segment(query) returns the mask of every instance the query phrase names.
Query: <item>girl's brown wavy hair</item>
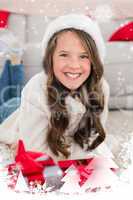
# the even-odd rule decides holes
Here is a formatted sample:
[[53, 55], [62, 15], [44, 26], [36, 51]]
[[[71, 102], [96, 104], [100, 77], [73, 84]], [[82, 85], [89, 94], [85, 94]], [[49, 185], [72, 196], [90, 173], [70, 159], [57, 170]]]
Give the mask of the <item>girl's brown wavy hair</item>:
[[[80, 121], [75, 131], [74, 129], [74, 134], [73, 138], [76, 143], [78, 143], [83, 149], [85, 145], [87, 151], [92, 150], [96, 148], [100, 144], [104, 141], [105, 137], [105, 132], [102, 126], [100, 119], [100, 115], [103, 110], [104, 106], [104, 98], [100, 82], [101, 78], [103, 75], [103, 65], [100, 59], [98, 51], [95, 42], [90, 35], [83, 31], [72, 28], [68, 28], [70, 29], [65, 29], [58, 32], [53, 35], [48, 44], [45, 55], [43, 59], [43, 67], [48, 76], [47, 86], [48, 104], [51, 112], [51, 116], [50, 123], [47, 134], [47, 142], [52, 152], [57, 156], [61, 154], [67, 158], [70, 154], [69, 149], [68, 151], [69, 144], [66, 143], [64, 134], [69, 124], [69, 117], [67, 109], [65, 103], [65, 97], [68, 95], [72, 95], [74, 99], [76, 95], [81, 102], [86, 106], [86, 111]], [[82, 44], [88, 53], [89, 58], [91, 63], [91, 73], [86, 81], [75, 91], [73, 93], [59, 82], [54, 75], [53, 70], [53, 55], [57, 44], [57, 40], [60, 35], [66, 31], [70, 31], [76, 33], [81, 40]]]

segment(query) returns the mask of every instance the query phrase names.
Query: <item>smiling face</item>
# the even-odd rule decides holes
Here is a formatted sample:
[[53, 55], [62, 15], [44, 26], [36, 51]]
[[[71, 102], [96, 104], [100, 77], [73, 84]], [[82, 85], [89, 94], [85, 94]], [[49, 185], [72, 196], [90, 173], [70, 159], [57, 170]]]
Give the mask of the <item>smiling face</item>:
[[57, 39], [57, 43], [53, 56], [53, 69], [55, 77], [66, 87], [69, 89], [74, 90], [80, 87], [89, 76], [91, 71], [91, 65], [87, 51], [84, 47], [80, 39], [76, 33], [74, 32], [68, 31], [60, 34]]

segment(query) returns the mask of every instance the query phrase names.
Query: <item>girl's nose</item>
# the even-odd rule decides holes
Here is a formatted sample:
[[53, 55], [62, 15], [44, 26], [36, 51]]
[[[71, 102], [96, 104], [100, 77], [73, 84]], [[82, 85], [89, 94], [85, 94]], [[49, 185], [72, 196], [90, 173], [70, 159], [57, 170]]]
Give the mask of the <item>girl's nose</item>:
[[80, 64], [79, 59], [77, 58], [71, 58], [69, 62], [69, 67], [73, 68], [74, 69], [79, 69], [81, 67]]

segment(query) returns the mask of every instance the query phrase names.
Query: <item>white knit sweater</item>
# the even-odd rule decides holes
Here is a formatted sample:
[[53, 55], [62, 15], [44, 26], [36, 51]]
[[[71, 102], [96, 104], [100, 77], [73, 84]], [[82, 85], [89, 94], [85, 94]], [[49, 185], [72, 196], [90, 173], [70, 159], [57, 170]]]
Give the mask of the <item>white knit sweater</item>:
[[[51, 151], [47, 145], [46, 140], [46, 135], [48, 127], [50, 116], [51, 114], [47, 102], [46, 90], [47, 76], [43, 71], [33, 77], [26, 85], [23, 90], [20, 108], [18, 109], [10, 116], [0, 125], [0, 142], [8, 144], [16, 144], [19, 139], [23, 140], [27, 150], [37, 151], [41, 151], [47, 153], [56, 160], [65, 159], [61, 156], [57, 158]], [[100, 145], [92, 152], [87, 152], [80, 148], [79, 145], [75, 144], [71, 138], [73, 131], [77, 126], [85, 111], [85, 108], [83, 104], [70, 96], [66, 96], [66, 104], [68, 112], [70, 116], [70, 122], [68, 127], [65, 133], [66, 137], [71, 143], [70, 150], [71, 154], [69, 158], [70, 159], [86, 158], [86, 157], [94, 155], [100, 155], [112, 157], [111, 153], [104, 142]], [[105, 128], [105, 123], [107, 118], [108, 110], [109, 87], [107, 82], [102, 78], [101, 82], [104, 95], [105, 99], [104, 100], [105, 102], [104, 109], [100, 117], [102, 123]]]

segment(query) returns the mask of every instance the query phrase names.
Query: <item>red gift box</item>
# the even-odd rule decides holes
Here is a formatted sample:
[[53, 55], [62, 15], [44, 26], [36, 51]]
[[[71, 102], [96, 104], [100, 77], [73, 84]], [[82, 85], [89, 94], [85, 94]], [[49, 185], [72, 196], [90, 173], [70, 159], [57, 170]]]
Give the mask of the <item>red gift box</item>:
[[[86, 159], [81, 161], [77, 160], [69, 160], [57, 161], [59, 162], [55, 164], [55, 163], [51, 157], [46, 154], [41, 152], [37, 152], [27, 151], [25, 150], [24, 145], [22, 140], [19, 140], [18, 144], [18, 148], [17, 153], [15, 159], [15, 163], [11, 164], [8, 168], [10, 172], [11, 171], [16, 167], [21, 170], [23, 175], [27, 178], [29, 182], [32, 181], [37, 181], [40, 183], [44, 183], [45, 179], [45, 167], [58, 165], [59, 168], [64, 172], [63, 175], [65, 174], [65, 170], [69, 168], [72, 165], [74, 165], [77, 169], [78, 170], [81, 177], [81, 183], [87, 178], [86, 175], [87, 174], [89, 175], [90, 172], [85, 172], [86, 171], [85, 168], [89, 163], [92, 159]], [[84, 171], [84, 174], [83, 172]]]

